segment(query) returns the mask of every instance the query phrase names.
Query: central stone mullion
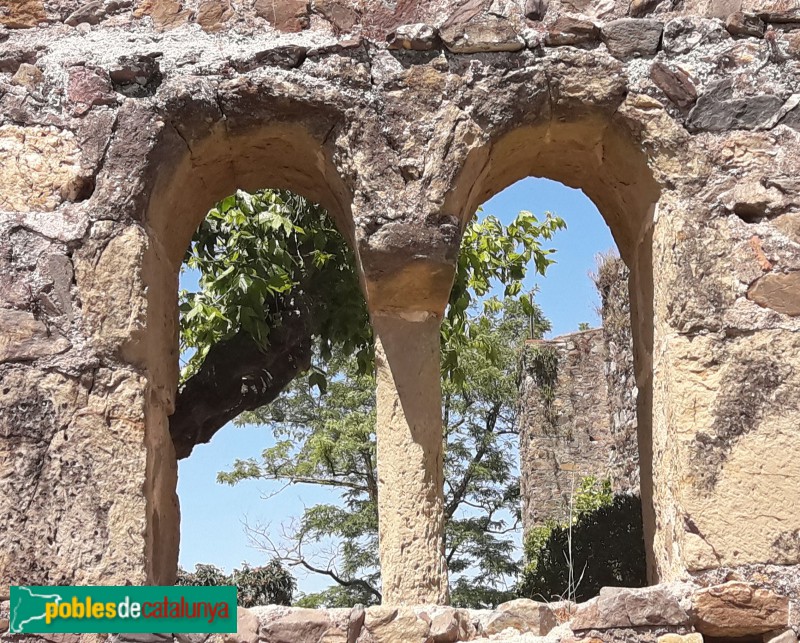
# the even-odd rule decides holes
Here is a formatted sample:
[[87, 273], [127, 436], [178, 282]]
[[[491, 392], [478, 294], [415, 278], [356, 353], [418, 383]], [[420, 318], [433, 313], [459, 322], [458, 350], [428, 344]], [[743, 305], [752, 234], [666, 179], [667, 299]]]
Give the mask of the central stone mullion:
[[446, 562], [444, 558], [443, 445], [440, 369], [440, 318], [433, 313], [421, 311], [372, 314], [372, 323], [375, 334], [377, 389], [377, 440], [379, 539], [383, 601], [387, 604], [446, 604], [449, 598]]

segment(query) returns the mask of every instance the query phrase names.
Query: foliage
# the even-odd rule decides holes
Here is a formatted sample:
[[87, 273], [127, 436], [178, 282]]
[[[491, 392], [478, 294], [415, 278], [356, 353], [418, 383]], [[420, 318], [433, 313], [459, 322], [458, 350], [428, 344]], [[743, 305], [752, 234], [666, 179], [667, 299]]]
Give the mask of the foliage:
[[366, 310], [354, 266], [352, 253], [323, 208], [287, 191], [264, 190], [250, 194], [240, 190], [221, 201], [209, 213], [196, 232], [185, 257], [185, 266], [199, 271], [199, 292], [180, 292], [181, 330], [181, 353], [194, 352], [182, 372], [183, 382], [197, 371], [213, 345], [234, 335], [241, 329], [248, 333], [262, 350], [268, 349], [270, 331], [281, 324], [287, 311], [299, 311], [312, 317], [320, 354], [327, 358], [334, 344], [355, 355], [364, 370], [370, 363], [371, 337]]
[[554, 404], [556, 397], [555, 393], [558, 375], [559, 356], [556, 350], [553, 346], [542, 344], [534, 344], [526, 347], [526, 364], [533, 378], [542, 403], [546, 425], [552, 430], [556, 429], [557, 413]]
[[247, 607], [269, 604], [290, 605], [296, 585], [295, 580], [276, 558], [266, 565], [259, 567], [251, 567], [245, 563], [241, 569], [235, 569], [231, 575], [227, 575], [220, 569], [210, 564], [197, 564], [193, 573], [179, 568], [176, 585], [189, 586], [213, 586], [236, 585], [238, 590], [237, 595], [238, 606]]
[[601, 305], [598, 310], [602, 317], [603, 328], [607, 334], [622, 339], [631, 336], [631, 315], [628, 288], [630, 273], [626, 265], [615, 250], [604, 252], [595, 256], [596, 268], [590, 275], [601, 298]]
[[[371, 370], [373, 355], [372, 334], [351, 251], [323, 208], [291, 193], [279, 190], [263, 190], [250, 194], [240, 190], [216, 204], [196, 232], [185, 257], [185, 266], [200, 271], [199, 292], [180, 292], [181, 328], [181, 354], [192, 353], [182, 372], [182, 382], [198, 371], [213, 344], [232, 337], [241, 329], [253, 337], [261, 349], [267, 351], [270, 331], [281, 324], [287, 311], [300, 311], [312, 319], [318, 353], [326, 361], [336, 345], [346, 354], [354, 353], [361, 373]], [[485, 309], [498, 307], [497, 299], [483, 299], [494, 285], [503, 284], [505, 297], [518, 297], [529, 316], [535, 311], [528, 295], [520, 295], [529, 263], [541, 274], [551, 262], [551, 251], [540, 245], [566, 224], [548, 211], [542, 221], [529, 212], [522, 212], [507, 227], [492, 215], [479, 222], [476, 215], [466, 226], [448, 307], [442, 330], [445, 348], [442, 361], [444, 372], [454, 379], [464, 378], [458, 363], [458, 351], [468, 331], [468, 312], [481, 298]], [[323, 388], [327, 382], [323, 370], [311, 369], [310, 383]]]
[[573, 499], [573, 509], [575, 520], [586, 514], [608, 505], [612, 503], [614, 495], [612, 489], [610, 479], [599, 480], [594, 476], [587, 476], [582, 479]]
[[[238, 462], [218, 479], [231, 484], [251, 477], [323, 485], [341, 490], [343, 506], [317, 505], [308, 509], [279, 546], [270, 530], [256, 528], [250, 532], [268, 551], [281, 554], [283, 562], [328, 576], [338, 584], [321, 595], [302, 599], [305, 604], [337, 605], [374, 602], [380, 599], [377, 547], [375, 412], [372, 335], [351, 252], [322, 209], [286, 192], [266, 190], [251, 195], [240, 191], [216, 205], [195, 235], [185, 263], [200, 272], [200, 293], [181, 293], [181, 351], [195, 351], [183, 373], [184, 381], [199, 371], [212, 345], [245, 330], [263, 351], [277, 352], [268, 340], [289, 314], [299, 314], [313, 322], [309, 331], [315, 339], [313, 365], [308, 381], [297, 379], [272, 403], [242, 417], [241, 422], [270, 424], [277, 442], [259, 458]], [[507, 227], [491, 215], [479, 222], [477, 215], [466, 225], [452, 290], [442, 326], [442, 369], [446, 419], [447, 535], [449, 565], [454, 574], [453, 602], [472, 605], [497, 603], [509, 596], [505, 578], [519, 573], [507, 535], [518, 519], [518, 483], [507, 454], [514, 433], [517, 349], [526, 336], [540, 336], [546, 325], [530, 293], [522, 293], [522, 282], [530, 266], [542, 275], [552, 260], [541, 244], [565, 223], [548, 212], [541, 221], [529, 212], [521, 212]], [[329, 560], [319, 564], [303, 547], [332, 542]], [[501, 285], [505, 301], [487, 295]]]
[[[515, 298], [524, 312], [532, 321], [538, 313], [531, 293], [522, 293], [522, 283], [531, 265], [536, 273], [544, 275], [547, 267], [553, 263], [551, 256], [554, 250], [542, 248], [542, 241], [551, 239], [554, 233], [566, 226], [564, 220], [546, 211], [543, 222], [530, 212], [522, 210], [509, 225], [505, 226], [494, 215], [479, 219], [477, 212], [467, 225], [463, 235], [454, 281], [442, 327], [442, 367], [444, 376], [459, 383], [465, 380], [465, 372], [459, 363], [460, 350], [477, 330], [470, 322], [470, 314], [474, 315], [479, 303], [484, 313], [498, 312], [505, 298]], [[492, 288], [503, 285], [503, 298], [487, 297]], [[529, 340], [535, 337], [535, 323], [530, 323]]]
[[587, 331], [591, 328], [589, 323], [587, 322], [580, 322], [578, 325], [578, 331]]
[[551, 520], [530, 530], [524, 544], [526, 566], [521, 576], [518, 591], [520, 596], [549, 600], [563, 597], [570, 585], [570, 578], [575, 577], [574, 599], [584, 601], [598, 594], [602, 586], [642, 587], [647, 583], [641, 508], [639, 496], [627, 494], [613, 495], [609, 480], [598, 482], [594, 477], [587, 477], [582, 482], [573, 500], [573, 524], [561, 523]]
[[[336, 606], [378, 602], [380, 595], [377, 537], [377, 464], [375, 456], [375, 376], [360, 374], [354, 359], [335, 353], [328, 365], [329, 388], [325, 396], [299, 380], [274, 404], [242, 417], [240, 421], [269, 424], [277, 437], [276, 445], [264, 451], [260, 459], [237, 461], [231, 471], [219, 474], [219, 480], [231, 484], [252, 478], [324, 485], [341, 490], [343, 506], [319, 504], [306, 509], [299, 523], [278, 544], [269, 527], [255, 527], [250, 532], [265, 550], [280, 555], [285, 564], [325, 574], [341, 585], [318, 595], [303, 597], [300, 602], [307, 606]], [[513, 596], [507, 580], [519, 574], [511, 534], [519, 520], [519, 484], [509, 454], [516, 438], [517, 354], [528, 332], [529, 319], [520, 302], [509, 299], [498, 310], [470, 316], [467, 324], [474, 329], [463, 347], [460, 362], [464, 370], [465, 379], [446, 378], [443, 383], [443, 401], [446, 442], [445, 477], [446, 556], [452, 579], [452, 603], [459, 606], [493, 606]], [[535, 329], [540, 336], [548, 325], [534, 305]], [[333, 542], [332, 549], [316, 557], [313, 548]]]

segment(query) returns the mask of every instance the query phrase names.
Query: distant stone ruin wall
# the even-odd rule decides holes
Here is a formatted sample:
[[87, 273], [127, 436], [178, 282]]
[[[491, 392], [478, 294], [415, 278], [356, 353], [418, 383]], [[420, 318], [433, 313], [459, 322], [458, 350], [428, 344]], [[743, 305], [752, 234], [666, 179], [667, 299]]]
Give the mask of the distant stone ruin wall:
[[631, 313], [628, 286], [629, 270], [619, 257], [606, 257], [600, 263], [594, 279], [601, 298], [601, 315], [605, 354], [605, 375], [607, 383], [611, 439], [608, 463], [614, 489], [638, 492], [640, 483], [639, 458], [637, 434], [637, 389], [635, 379], [631, 330]]
[[565, 335], [552, 340], [533, 340], [527, 345], [522, 360], [523, 372], [520, 391], [520, 465], [522, 477], [523, 521], [526, 530], [551, 518], [562, 520], [568, 516], [571, 496], [583, 477], [611, 478], [615, 492], [639, 491], [636, 405], [637, 393], [634, 376], [629, 303], [627, 291], [628, 271], [620, 258], [608, 258], [601, 263], [596, 278], [601, 296], [603, 327]]

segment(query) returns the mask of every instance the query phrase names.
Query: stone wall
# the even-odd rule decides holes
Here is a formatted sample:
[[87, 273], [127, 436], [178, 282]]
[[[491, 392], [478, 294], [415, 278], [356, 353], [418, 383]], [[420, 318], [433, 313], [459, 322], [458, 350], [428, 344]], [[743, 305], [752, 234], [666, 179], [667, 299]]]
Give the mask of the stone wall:
[[800, 368], [800, 185], [796, 179], [800, 147], [800, 8], [796, 0], [549, 0], [328, 1], [128, 0], [4, 0], [0, 5], [0, 352], [0, 578], [15, 584], [84, 583], [170, 583], [176, 571], [178, 526], [175, 452], [168, 429], [177, 385], [177, 274], [190, 237], [212, 203], [240, 188], [284, 187], [324, 205], [352, 245], [380, 342], [379, 465], [392, 504], [381, 511], [399, 533], [381, 536], [385, 599], [396, 603], [446, 600], [446, 571], [442, 561], [441, 418], [435, 340], [452, 281], [462, 227], [480, 204], [523, 176], [544, 176], [582, 189], [597, 204], [629, 268], [642, 492], [650, 577], [657, 579], [715, 578], [720, 573], [791, 575], [800, 563], [800, 486], [797, 481]]
[[609, 454], [612, 442], [608, 388], [605, 376], [606, 354], [602, 329], [593, 329], [549, 340], [535, 340], [528, 343], [522, 357], [523, 378], [521, 386], [520, 441], [521, 491], [523, 506], [523, 525], [525, 530], [550, 518], [564, 522], [569, 514], [570, 500], [583, 477], [593, 475], [602, 478], [609, 476]]
[[[396, 607], [392, 606], [354, 607], [350, 609], [311, 609], [270, 606], [238, 609], [236, 634], [143, 634], [87, 635], [7, 636], [17, 643], [454, 643], [469, 641], [477, 643], [621, 643], [701, 643], [705, 640], [768, 643], [796, 643], [800, 622], [799, 605], [771, 587], [735, 581], [709, 586], [677, 583], [638, 589], [604, 588], [598, 597], [577, 605], [567, 601], [543, 603], [527, 599], [518, 599], [502, 604], [495, 609], [459, 609], [441, 606]], [[1, 619], [7, 612], [7, 601], [0, 604], [0, 636], [7, 625]]]
[[631, 313], [629, 294], [629, 271], [621, 259], [613, 256], [604, 256], [599, 259], [597, 271], [594, 278], [601, 300], [600, 316], [601, 314], [605, 360], [604, 367], [608, 397], [610, 439], [608, 470], [615, 491], [639, 492], [640, 476], [639, 466], [637, 406], [638, 391], [636, 386], [630, 317]]
[[639, 491], [639, 463], [636, 408], [637, 392], [635, 384], [628, 290], [628, 271], [619, 257], [604, 257], [599, 265], [596, 281], [601, 297], [602, 328], [573, 333], [550, 340], [535, 340], [528, 343], [522, 357], [522, 375], [520, 389], [520, 458], [524, 530], [551, 518], [564, 522], [569, 513], [570, 500], [583, 477], [609, 478], [616, 493]]

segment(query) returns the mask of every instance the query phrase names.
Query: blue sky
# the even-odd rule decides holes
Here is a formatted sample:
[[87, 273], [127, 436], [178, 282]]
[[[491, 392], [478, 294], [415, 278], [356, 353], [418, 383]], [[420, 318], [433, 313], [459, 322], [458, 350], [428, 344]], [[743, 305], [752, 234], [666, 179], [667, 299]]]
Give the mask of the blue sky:
[[[268, 524], [278, 533], [281, 523], [302, 514], [304, 506], [335, 501], [337, 494], [304, 485], [291, 486], [277, 493], [283, 486], [279, 483], [247, 481], [232, 487], [216, 483], [216, 476], [219, 471], [228, 469], [235, 459], [253, 457], [274, 443], [268, 427], [237, 427], [229, 425], [218, 432], [209, 444], [196, 447], [191, 457], [180, 462], [178, 488], [181, 507], [181, 536], [180, 565], [186, 569], [193, 569], [196, 563], [211, 563], [230, 571], [245, 561], [253, 565], [264, 564], [269, 556], [251, 547], [242, 522]], [[509, 187], [484, 204], [484, 214], [494, 214], [507, 223], [521, 210], [529, 210], [538, 216], [549, 210], [565, 219], [568, 228], [557, 233], [549, 246], [555, 248], [556, 263], [549, 268], [546, 278], [537, 277], [526, 280], [526, 289], [538, 284], [537, 301], [552, 324], [551, 337], [576, 330], [580, 321], [595, 326], [599, 324], [597, 313], [598, 297], [589, 276], [595, 265], [595, 254], [614, 248], [614, 243], [609, 230], [596, 208], [582, 192], [545, 179], [527, 178]], [[306, 592], [318, 591], [329, 584], [324, 578], [297, 574], [299, 590]], [[182, 287], [194, 288], [189, 276], [182, 280]]]

